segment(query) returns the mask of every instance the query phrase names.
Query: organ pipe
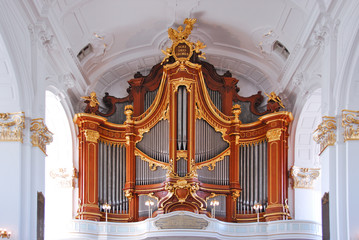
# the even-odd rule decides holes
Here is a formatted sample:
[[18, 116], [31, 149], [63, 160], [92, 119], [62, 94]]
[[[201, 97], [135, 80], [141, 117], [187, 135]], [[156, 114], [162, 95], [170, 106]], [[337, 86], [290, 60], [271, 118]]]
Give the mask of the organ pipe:
[[177, 96], [177, 150], [186, 150], [187, 148], [187, 108], [188, 110], [187, 103], [187, 91], [185, 86], [180, 86], [178, 87]]
[[126, 149], [124, 145], [118, 144], [113, 144], [100, 141], [99, 144], [99, 149], [98, 158], [99, 164], [98, 173], [99, 177], [98, 182], [99, 193], [98, 200], [100, 207], [101, 211], [103, 211], [102, 206], [105, 202], [112, 206], [110, 211], [113, 213], [122, 214], [128, 213], [128, 199], [124, 196], [123, 189], [125, 184], [126, 174]]
[[264, 212], [267, 204], [267, 141], [261, 141], [263, 142], [248, 144], [240, 145], [239, 150], [239, 180], [242, 187], [242, 192], [240, 196], [237, 200], [237, 214], [245, 214], [254, 213], [253, 207], [257, 202], [263, 206], [262, 212]]
[[196, 164], [210, 159], [216, 156], [223, 151], [229, 147], [229, 144], [222, 139], [222, 135], [220, 132], [216, 132], [212, 126], [208, 124], [205, 120], [201, 119], [196, 119], [195, 139], [195, 158]]

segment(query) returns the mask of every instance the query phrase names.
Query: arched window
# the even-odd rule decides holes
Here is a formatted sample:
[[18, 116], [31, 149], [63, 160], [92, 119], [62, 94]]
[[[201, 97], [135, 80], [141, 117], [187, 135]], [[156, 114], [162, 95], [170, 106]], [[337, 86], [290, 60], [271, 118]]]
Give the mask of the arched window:
[[47, 146], [47, 154], [45, 166], [45, 233], [46, 239], [53, 239], [53, 237], [63, 232], [66, 225], [72, 218], [73, 200], [73, 182], [72, 178], [73, 170], [73, 155], [71, 131], [68, 119], [64, 109], [58, 97], [50, 91], [46, 91], [46, 125], [54, 135], [53, 136], [53, 142]]

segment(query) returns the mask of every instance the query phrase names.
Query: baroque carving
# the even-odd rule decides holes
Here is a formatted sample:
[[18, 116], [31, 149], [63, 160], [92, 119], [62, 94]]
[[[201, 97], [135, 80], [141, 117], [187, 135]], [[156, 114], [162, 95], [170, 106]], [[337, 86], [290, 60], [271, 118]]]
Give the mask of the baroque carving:
[[90, 142], [97, 143], [98, 139], [99, 139], [100, 135], [98, 131], [86, 129], [84, 133], [85, 133], [86, 141]]
[[291, 169], [291, 176], [294, 181], [293, 189], [294, 188], [304, 188], [309, 189], [313, 188], [313, 182], [320, 174], [320, 169], [318, 168], [302, 168], [294, 166]]
[[331, 146], [335, 144], [336, 140], [336, 135], [334, 131], [337, 129], [336, 125], [336, 121], [334, 117], [323, 116], [322, 119], [322, 123], [320, 123], [315, 131], [314, 130], [313, 137], [314, 141], [320, 144], [320, 151], [319, 155], [329, 146]]
[[0, 127], [1, 125], [0, 134], [0, 141], [16, 141], [23, 142], [23, 130], [25, 126], [25, 117], [24, 112], [17, 112], [13, 113], [0, 113]]
[[75, 179], [78, 178], [78, 173], [76, 168], [69, 169], [65, 168], [57, 168], [59, 169], [54, 169], [50, 171], [50, 175], [56, 182], [60, 187], [65, 188], [74, 188], [75, 186]]
[[268, 130], [266, 135], [268, 139], [268, 142], [276, 141], [280, 140], [281, 135], [282, 131], [282, 129], [280, 128], [274, 128], [276, 129], [272, 129]]
[[46, 155], [46, 145], [50, 144], [53, 140], [53, 133], [49, 131], [43, 120], [43, 118], [38, 118], [36, 119], [32, 119], [31, 124], [30, 130], [32, 133], [31, 138], [31, 142], [33, 147], [39, 147], [41, 151], [45, 153]]
[[135, 149], [135, 153], [134, 151], [135, 156], [139, 156], [141, 159], [142, 160], [148, 162], [150, 170], [152, 171], [156, 171], [157, 169], [157, 167], [161, 167], [163, 169], [168, 169], [169, 167], [169, 165], [165, 163], [158, 161], [148, 156], [139, 150], [137, 149]]
[[359, 140], [359, 111], [343, 110], [342, 113], [342, 125], [344, 128], [344, 141], [351, 140]]

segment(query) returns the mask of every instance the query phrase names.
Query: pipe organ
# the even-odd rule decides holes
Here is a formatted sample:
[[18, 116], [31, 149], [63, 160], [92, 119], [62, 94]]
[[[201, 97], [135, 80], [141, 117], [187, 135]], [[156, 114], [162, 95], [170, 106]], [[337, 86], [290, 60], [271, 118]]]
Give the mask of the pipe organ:
[[[288, 213], [284, 211], [287, 194], [287, 154], [288, 125], [293, 119], [291, 112], [279, 111], [282, 104], [280, 98], [273, 93], [268, 100], [266, 110], [258, 110], [264, 98], [260, 92], [250, 97], [243, 97], [238, 94], [238, 80], [232, 77], [229, 72], [219, 76], [212, 65], [200, 59], [203, 55], [201, 50], [205, 46], [202, 42], [192, 43], [187, 38], [196, 19], [185, 19], [186, 28], [168, 31], [174, 45], [166, 50], [165, 60], [153, 67], [147, 77], [138, 73], [129, 81], [128, 97], [119, 98], [105, 94], [101, 108], [94, 92], [88, 97], [84, 97], [87, 104], [85, 112], [76, 114], [74, 120], [79, 129], [79, 205], [77, 218], [98, 221], [106, 219], [102, 205], [107, 203], [112, 206], [107, 218], [111, 221], [140, 221], [152, 215], [164, 214], [174, 211], [189, 211], [200, 214], [214, 215], [221, 220], [231, 222], [245, 222], [256, 221], [256, 213], [252, 207], [256, 204], [261, 204], [260, 221], [282, 220]], [[212, 207], [214, 201], [218, 201], [218, 207]]]

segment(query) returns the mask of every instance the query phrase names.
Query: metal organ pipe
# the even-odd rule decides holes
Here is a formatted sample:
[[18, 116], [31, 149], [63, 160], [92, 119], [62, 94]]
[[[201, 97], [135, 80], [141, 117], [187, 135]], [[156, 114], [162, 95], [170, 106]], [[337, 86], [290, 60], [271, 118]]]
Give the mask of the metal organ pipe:
[[102, 204], [107, 203], [112, 205], [111, 212], [119, 214], [124, 213], [122, 214], [128, 213], [128, 199], [124, 196], [123, 189], [125, 184], [126, 178], [126, 149], [124, 145], [107, 143], [100, 141], [99, 144], [99, 153], [98, 157], [99, 165], [99, 183], [98, 181], [99, 189], [99, 203], [101, 211], [103, 211]]
[[242, 188], [242, 192], [240, 196], [237, 200], [237, 214], [243, 214], [254, 213], [253, 205], [257, 203], [262, 204], [263, 208], [261, 211], [264, 212], [267, 204], [267, 141], [262, 141], [262, 142], [250, 144], [241, 145], [239, 150], [240, 154], [239, 155], [240, 160], [239, 167], [239, 180]]
[[187, 150], [187, 91], [185, 86], [180, 86], [178, 87], [177, 96], [177, 150]]

